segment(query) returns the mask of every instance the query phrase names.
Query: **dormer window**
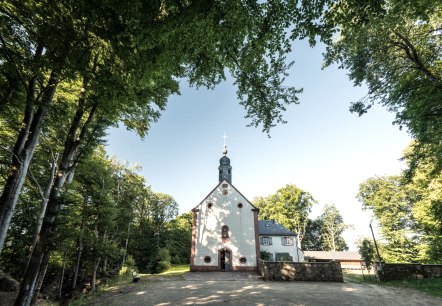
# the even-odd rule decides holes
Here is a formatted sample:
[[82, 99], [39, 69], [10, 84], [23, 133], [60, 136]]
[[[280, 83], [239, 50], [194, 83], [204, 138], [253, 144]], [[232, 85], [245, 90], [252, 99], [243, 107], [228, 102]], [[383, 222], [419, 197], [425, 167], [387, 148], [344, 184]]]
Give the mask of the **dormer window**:
[[223, 240], [225, 238], [229, 238], [229, 227], [227, 225], [223, 225], [225, 226], [222, 226], [221, 232]]

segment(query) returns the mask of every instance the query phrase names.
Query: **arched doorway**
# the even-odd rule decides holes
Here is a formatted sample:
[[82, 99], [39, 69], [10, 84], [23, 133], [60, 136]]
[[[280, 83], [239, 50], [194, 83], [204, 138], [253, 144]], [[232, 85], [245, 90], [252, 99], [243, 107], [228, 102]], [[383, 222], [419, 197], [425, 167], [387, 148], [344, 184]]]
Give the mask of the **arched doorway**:
[[232, 257], [231, 251], [228, 249], [225, 248], [219, 251], [220, 261], [220, 270], [223, 271], [231, 271], [231, 267]]

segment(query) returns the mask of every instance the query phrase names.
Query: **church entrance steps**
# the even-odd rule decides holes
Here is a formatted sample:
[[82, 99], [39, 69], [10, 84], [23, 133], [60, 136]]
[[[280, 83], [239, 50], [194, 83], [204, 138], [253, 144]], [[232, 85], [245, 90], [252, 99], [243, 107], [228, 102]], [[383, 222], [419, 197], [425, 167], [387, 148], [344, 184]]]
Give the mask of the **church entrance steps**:
[[255, 272], [189, 272], [184, 275], [185, 280], [206, 281], [220, 281], [220, 280], [224, 281], [247, 280], [251, 281], [252, 280], [262, 280], [259, 274]]

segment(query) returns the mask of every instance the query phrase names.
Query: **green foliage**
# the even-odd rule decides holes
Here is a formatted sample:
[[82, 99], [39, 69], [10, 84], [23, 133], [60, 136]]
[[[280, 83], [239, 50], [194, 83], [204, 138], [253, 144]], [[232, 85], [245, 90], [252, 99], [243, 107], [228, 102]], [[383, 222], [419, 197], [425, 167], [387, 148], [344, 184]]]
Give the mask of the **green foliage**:
[[341, 214], [335, 205], [325, 205], [323, 209], [323, 214], [318, 218], [322, 221], [321, 238], [324, 246], [324, 250], [331, 251], [345, 251], [349, 249], [342, 235], [345, 230], [352, 226], [345, 224]]
[[326, 251], [344, 251], [349, 249], [342, 235], [345, 230], [351, 227], [351, 226], [344, 223], [342, 216], [335, 205], [325, 205], [323, 209], [323, 213], [317, 218], [313, 220], [309, 219], [307, 223], [305, 235], [301, 245], [303, 250], [308, 250], [317, 251], [321, 250]]
[[365, 1], [349, 0], [313, 0], [303, 2], [295, 16], [300, 22], [296, 24], [291, 38], [308, 37], [313, 45], [317, 36], [328, 45], [325, 55], [325, 67], [337, 62], [340, 68], [348, 70], [350, 79], [357, 85], [365, 84], [368, 88], [368, 95], [351, 104], [350, 110], [362, 115], [375, 103], [379, 103], [396, 114], [395, 124], [406, 127], [410, 134], [420, 142], [415, 149], [414, 160], [417, 164], [424, 150], [436, 159], [439, 170], [442, 164], [442, 102], [442, 70], [441, 57], [442, 35], [441, 31], [442, 7], [439, 0], [424, 0], [420, 1], [402, 0], [369, 0]]
[[170, 268], [171, 266], [171, 257], [168, 249], [166, 248], [162, 248], [158, 249], [155, 255], [150, 260], [147, 268], [150, 273], [158, 274]]
[[321, 233], [323, 225], [322, 224], [322, 220], [319, 218], [317, 218], [313, 220], [312, 219], [308, 219], [304, 238], [301, 243], [301, 248], [302, 250], [311, 251], [315, 251], [324, 250], [323, 242], [321, 239]]
[[442, 281], [441, 277], [436, 279], [427, 279], [405, 280], [401, 280], [384, 282], [380, 283], [385, 286], [389, 286], [403, 288], [409, 288], [413, 289], [438, 297], [442, 297], [442, 290], [441, 292], [442, 285]]
[[388, 242], [381, 256], [388, 262], [410, 262], [417, 259], [417, 238], [413, 230], [414, 222], [411, 218], [411, 212], [414, 201], [414, 195], [407, 187], [402, 185], [399, 177], [389, 176], [391, 177], [382, 177], [372, 178], [360, 184], [360, 189], [358, 194], [358, 198], [363, 204], [363, 209], [370, 209], [379, 223], [382, 237]]
[[308, 215], [310, 212], [312, 207], [316, 202], [310, 194], [300, 189], [294, 185], [287, 185], [277, 191], [276, 194], [263, 198], [262, 197], [255, 199], [254, 203], [260, 210], [259, 216], [261, 220], [269, 220], [273, 219], [276, 220], [285, 227], [298, 235], [298, 243], [301, 243], [304, 237], [308, 220]]
[[264, 250], [260, 250], [260, 257], [262, 260], [269, 261], [273, 260], [272, 255], [269, 251]]
[[[401, 176], [379, 177], [369, 179], [361, 184], [358, 198], [362, 203], [364, 208], [372, 211], [379, 224], [382, 237], [386, 242], [382, 255], [386, 261], [396, 262], [401, 261], [409, 262], [414, 261], [433, 263], [440, 263], [442, 256], [441, 244], [442, 240], [442, 227], [440, 209], [442, 201], [442, 172], [437, 172], [437, 158], [428, 157], [421, 160], [411, 181], [406, 170]], [[406, 160], [410, 163], [414, 161]]]
[[176, 217], [176, 218], [168, 223], [166, 227], [167, 229], [167, 241], [166, 245], [171, 255], [171, 262], [174, 264], [190, 263], [190, 258], [192, 234], [192, 226], [193, 214], [189, 212]]
[[358, 241], [357, 245], [358, 251], [362, 258], [364, 263], [367, 270], [370, 271], [374, 261], [375, 255], [375, 247], [371, 240], [369, 238], [365, 238], [359, 241]]

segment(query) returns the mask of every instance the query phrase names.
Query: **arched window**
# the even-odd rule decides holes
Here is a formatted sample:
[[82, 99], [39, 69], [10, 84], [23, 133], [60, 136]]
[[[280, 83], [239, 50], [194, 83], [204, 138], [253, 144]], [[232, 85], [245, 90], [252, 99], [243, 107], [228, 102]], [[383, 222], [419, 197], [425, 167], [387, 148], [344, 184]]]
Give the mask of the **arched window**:
[[222, 226], [222, 238], [229, 238], [229, 227], [227, 225], [223, 225], [225, 226]]

